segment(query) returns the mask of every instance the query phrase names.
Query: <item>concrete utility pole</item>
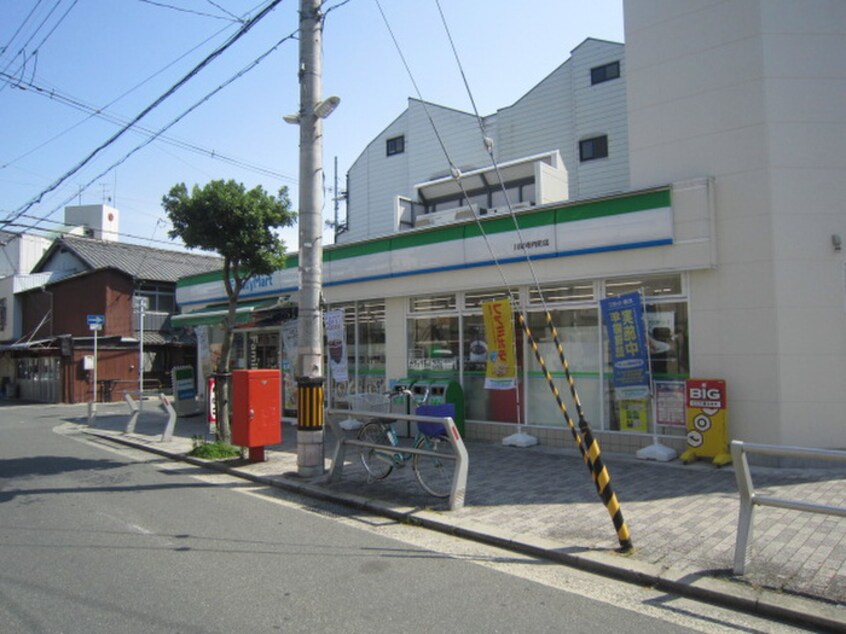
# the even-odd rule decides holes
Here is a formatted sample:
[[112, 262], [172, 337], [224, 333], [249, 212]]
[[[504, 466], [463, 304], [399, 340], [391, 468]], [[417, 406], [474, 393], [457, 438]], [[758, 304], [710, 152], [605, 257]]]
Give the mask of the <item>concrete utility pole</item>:
[[321, 316], [323, 247], [322, 240], [323, 172], [322, 159], [322, 119], [329, 115], [339, 101], [335, 96], [321, 102], [321, 61], [323, 16], [320, 11], [321, 0], [300, 0], [300, 112], [294, 117], [285, 117], [286, 121], [300, 125], [299, 208], [299, 263], [300, 285], [298, 328], [299, 343], [296, 372], [298, 404], [298, 475], [305, 477], [320, 475], [324, 470], [323, 344]]

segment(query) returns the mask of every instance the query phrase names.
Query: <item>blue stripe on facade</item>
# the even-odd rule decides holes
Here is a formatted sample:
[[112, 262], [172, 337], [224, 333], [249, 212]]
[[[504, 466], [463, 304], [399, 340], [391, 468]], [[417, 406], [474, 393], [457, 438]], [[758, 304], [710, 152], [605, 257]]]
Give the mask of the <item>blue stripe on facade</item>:
[[[528, 258], [524, 255], [517, 257], [429, 268], [371, 276], [367, 276], [335, 281], [324, 281], [323, 286], [328, 287], [392, 279], [398, 279], [404, 277], [446, 272], [476, 268], [505, 264], [524, 262]], [[600, 253], [672, 245], [673, 238], [655, 240], [581, 249], [577, 249], [544, 254], [529, 255], [528, 259], [532, 261], [563, 257], [570, 257]], [[273, 289], [270, 293], [242, 295], [238, 300], [270, 298], [286, 293], [297, 292], [299, 288], [295, 286]], [[224, 297], [185, 302], [180, 305], [186, 306], [197, 304], [210, 304], [228, 300]]]

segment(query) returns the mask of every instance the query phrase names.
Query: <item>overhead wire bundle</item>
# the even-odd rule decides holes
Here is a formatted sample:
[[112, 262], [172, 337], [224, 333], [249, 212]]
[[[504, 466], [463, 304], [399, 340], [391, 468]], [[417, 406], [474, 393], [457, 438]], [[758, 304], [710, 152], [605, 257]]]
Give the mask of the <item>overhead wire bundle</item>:
[[[511, 218], [535, 287], [542, 302], [547, 326], [550, 330], [577, 411], [578, 430], [572, 419], [539, 349], [537, 341], [527, 323], [515, 295], [496, 254], [487, 236], [479, 215], [473, 210], [473, 217], [506, 289], [513, 306], [517, 307], [517, 319], [530, 344], [560, 411], [589, 470], [599, 496], [608, 511], [616, 531], [621, 551], [629, 551], [632, 547], [631, 535], [623, 516], [619, 502], [612, 488], [610, 475], [602, 459], [599, 444], [593, 434], [582, 407], [562, 344], [543, 293], [521, 232], [520, 222], [508, 195], [498, 162], [494, 152], [494, 142], [486, 133], [484, 122], [479, 113], [439, 1], [435, 1], [478, 123], [483, 144], [493, 166]], [[381, 14], [426, 115], [449, 166], [451, 175], [459, 187], [465, 200], [469, 198], [461, 180], [462, 176], [461, 170], [453, 161], [424, 99], [379, 1], [375, 0]], [[518, 422], [521, 414], [518, 402]]]

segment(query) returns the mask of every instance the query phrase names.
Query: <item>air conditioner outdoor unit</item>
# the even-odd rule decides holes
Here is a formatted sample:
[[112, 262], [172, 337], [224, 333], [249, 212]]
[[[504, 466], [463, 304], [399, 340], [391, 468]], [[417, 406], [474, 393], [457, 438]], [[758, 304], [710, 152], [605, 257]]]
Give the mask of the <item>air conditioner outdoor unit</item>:
[[478, 212], [478, 205], [473, 204], [468, 206], [460, 207], [418, 216], [415, 220], [415, 227], [439, 226], [452, 223], [461, 220], [472, 219]]

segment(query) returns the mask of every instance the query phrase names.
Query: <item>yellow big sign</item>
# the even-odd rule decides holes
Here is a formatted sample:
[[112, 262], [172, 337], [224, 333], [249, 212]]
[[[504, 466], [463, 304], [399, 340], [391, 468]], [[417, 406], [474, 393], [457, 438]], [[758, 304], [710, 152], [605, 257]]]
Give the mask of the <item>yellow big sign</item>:
[[686, 400], [687, 450], [681, 454], [681, 460], [686, 463], [701, 457], [712, 458], [715, 465], [722, 466], [731, 462], [729, 450], [726, 417], [726, 384], [724, 380], [702, 379], [687, 379], [685, 387]]

